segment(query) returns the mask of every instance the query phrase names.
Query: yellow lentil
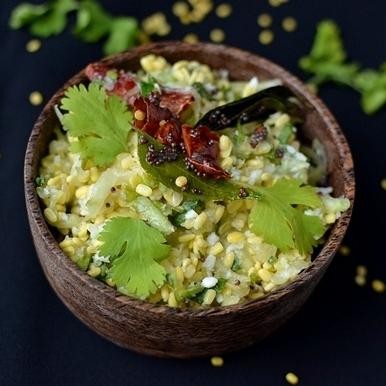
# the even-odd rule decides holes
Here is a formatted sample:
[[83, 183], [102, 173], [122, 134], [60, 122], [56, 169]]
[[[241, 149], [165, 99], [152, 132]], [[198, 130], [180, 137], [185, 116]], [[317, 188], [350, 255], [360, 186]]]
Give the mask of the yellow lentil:
[[347, 245], [341, 245], [341, 247], [339, 249], [339, 253], [343, 256], [349, 256], [351, 252], [350, 246], [349, 248]]
[[222, 367], [224, 363], [224, 361], [222, 357], [218, 356], [215, 356], [211, 358], [211, 362], [212, 366], [217, 367]]
[[274, 39], [274, 35], [272, 31], [270, 30], [263, 30], [259, 35], [259, 40], [261, 44], [266, 45], [267, 45], [272, 43]]
[[176, 307], [177, 305], [176, 297], [175, 296], [174, 292], [170, 293], [168, 301], [168, 305], [171, 307]]
[[135, 119], [141, 121], [145, 119], [145, 114], [144, 112], [140, 110], [136, 110], [134, 114]]
[[285, 378], [288, 383], [292, 385], [297, 385], [299, 383], [299, 379], [297, 375], [291, 372], [290, 372], [286, 374]]
[[136, 187], [136, 193], [137, 193], [145, 197], [150, 197], [153, 191], [152, 192], [152, 188], [144, 184], [138, 184]]
[[234, 260], [234, 254], [232, 253], [228, 253], [225, 257], [223, 262], [224, 264], [227, 268], [231, 268], [233, 264]]
[[195, 34], [193, 33], [189, 33], [183, 38], [183, 42], [184, 40], [185, 42], [193, 44], [198, 42], [199, 41], [199, 37]]
[[149, 16], [142, 21], [142, 27], [145, 33], [149, 35], [155, 34], [159, 36], [164, 36], [170, 33], [171, 29], [170, 25], [167, 21], [165, 14], [161, 12], [157, 12]]
[[386, 178], [385, 178], [381, 180], [381, 185], [382, 189], [386, 190]]
[[222, 29], [216, 28], [217, 29], [213, 29], [210, 33], [210, 38], [213, 42], [218, 43], [223, 42], [225, 39], [225, 33]]
[[367, 275], [368, 270], [367, 269], [364, 265], [359, 265], [356, 267], [356, 271], [359, 276], [363, 276]]
[[272, 273], [269, 271], [263, 268], [261, 269], [259, 269], [257, 273], [263, 281], [268, 282], [270, 281], [272, 277]]
[[177, 1], [179, 2], [174, 3], [172, 9], [173, 14], [178, 17], [184, 16], [188, 14], [189, 12], [189, 8], [188, 4], [182, 1]]
[[43, 97], [41, 93], [37, 91], [35, 91], [31, 93], [29, 97], [29, 100], [32, 105], [36, 106], [40, 105], [43, 101]]
[[180, 176], [176, 178], [175, 182], [176, 186], [180, 187], [181, 188], [187, 185], [187, 181], [188, 182], [186, 177], [184, 176]]
[[282, 28], [287, 32], [292, 32], [296, 30], [297, 28], [297, 22], [295, 18], [291, 17], [287, 17], [283, 19], [282, 24]]
[[227, 241], [230, 243], [238, 243], [244, 240], [244, 236], [243, 233], [239, 232], [232, 232], [227, 235]]
[[87, 186], [82, 186], [75, 191], [75, 197], [79, 199], [80, 199], [86, 196], [87, 192], [88, 192], [89, 186], [85, 185]]
[[336, 219], [336, 215], [333, 213], [331, 213], [325, 216], [325, 220], [327, 224], [331, 224], [334, 223]]
[[205, 305], [211, 305], [214, 300], [216, 296], [216, 291], [214, 289], [211, 289], [207, 290], [204, 296], [203, 303]]
[[178, 241], [182, 243], [186, 243], [195, 239], [195, 234], [185, 234], [181, 236], [178, 239]]
[[366, 278], [365, 276], [357, 275], [354, 279], [356, 284], [360, 286], [364, 286], [366, 283]]
[[382, 281], [378, 279], [374, 279], [371, 284], [374, 291], [378, 293], [382, 293], [385, 292], [385, 283]]
[[218, 242], [210, 248], [208, 252], [209, 255], [213, 255], [215, 256], [221, 253], [224, 249], [223, 244], [222, 246], [221, 242]]
[[268, 0], [269, 4], [273, 7], [278, 7], [282, 5], [283, 4], [287, 3], [290, 0]]
[[178, 282], [182, 283], [184, 280], [184, 273], [181, 267], [176, 267], [175, 271], [176, 273], [176, 278]]
[[44, 214], [46, 218], [49, 222], [54, 223], [58, 220], [56, 213], [50, 208], [46, 208], [44, 211]]
[[196, 230], [200, 229], [204, 225], [208, 218], [206, 212], [201, 212], [196, 218], [194, 221], [194, 227]]
[[257, 23], [260, 27], [265, 28], [270, 27], [272, 24], [272, 19], [271, 15], [270, 15], [266, 13], [262, 13], [264, 14], [260, 14], [257, 19]]
[[98, 267], [94, 265], [90, 265], [90, 269], [87, 272], [90, 276], [95, 277], [99, 276], [101, 272], [101, 269]]
[[26, 47], [26, 51], [30, 53], [34, 53], [38, 51], [41, 47], [41, 41], [38, 39], [31, 39], [31, 40], [27, 42]]
[[220, 18], [225, 18], [230, 16], [232, 12], [232, 7], [231, 5], [226, 3], [223, 3], [218, 5], [215, 11], [217, 16]]

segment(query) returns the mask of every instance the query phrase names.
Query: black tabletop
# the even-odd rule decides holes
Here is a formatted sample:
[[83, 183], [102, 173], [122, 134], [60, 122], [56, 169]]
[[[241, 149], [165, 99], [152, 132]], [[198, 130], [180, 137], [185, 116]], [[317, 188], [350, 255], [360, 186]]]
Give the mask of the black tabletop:
[[[44, 40], [41, 50], [34, 54], [27, 53], [24, 46], [30, 38], [26, 31], [10, 31], [7, 26], [8, 15], [18, 1], [2, 0], [0, 6], [0, 154], [0, 268], [0, 385], [202, 385], [286, 385], [285, 374], [291, 370], [299, 376], [301, 385], [386, 385], [386, 295], [373, 292], [370, 282], [374, 279], [386, 280], [385, 232], [386, 228], [386, 193], [380, 186], [381, 179], [386, 177], [386, 109], [371, 118], [360, 111], [358, 95], [349, 89], [333, 86], [324, 87], [320, 94], [343, 127], [351, 146], [356, 164], [357, 196], [352, 223], [344, 243], [352, 249], [349, 256], [337, 255], [323, 280], [306, 305], [287, 325], [271, 337], [253, 347], [225, 356], [223, 368], [213, 368], [208, 359], [183, 361], [155, 359], [124, 350], [97, 336], [73, 316], [54, 294], [44, 277], [35, 254], [28, 227], [23, 195], [22, 174], [24, 151], [31, 128], [41, 108], [32, 106], [28, 101], [29, 94], [37, 89], [46, 99], [72, 75], [89, 62], [102, 56], [100, 44], [88, 45], [77, 40], [68, 31], [60, 36]], [[219, 27], [226, 31], [225, 43], [249, 50], [272, 59], [304, 79], [304, 75], [297, 67], [297, 59], [309, 50], [316, 22], [325, 17], [336, 20], [344, 32], [347, 49], [353, 58], [369, 67], [376, 67], [386, 60], [385, 43], [386, 1], [331, 0], [309, 1], [292, 0], [278, 8], [271, 8], [266, 1], [231, 1], [234, 11], [231, 17], [222, 20], [211, 14], [202, 24], [183, 26], [171, 13], [172, 1], [136, 1], [104, 0], [103, 4], [113, 13], [130, 14], [142, 18], [162, 8], [172, 23], [172, 31], [168, 38], [179, 39], [189, 32], [197, 33], [202, 40], [208, 40], [209, 30]], [[267, 11], [273, 16], [274, 43], [265, 47], [259, 43], [256, 16]], [[353, 281], [358, 263], [368, 267], [368, 284], [362, 288]], [[286, 16], [296, 17], [299, 25], [296, 32], [286, 33], [281, 28], [281, 19]]]

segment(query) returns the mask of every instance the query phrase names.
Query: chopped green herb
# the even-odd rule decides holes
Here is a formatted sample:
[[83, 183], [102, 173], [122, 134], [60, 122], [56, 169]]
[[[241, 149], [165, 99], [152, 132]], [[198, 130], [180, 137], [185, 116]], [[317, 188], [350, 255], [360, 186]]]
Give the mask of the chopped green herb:
[[115, 157], [120, 153], [127, 150], [128, 134], [131, 129], [132, 113], [128, 111], [126, 104], [118, 96], [108, 96], [103, 88], [96, 84], [92, 83], [86, 88], [84, 85], [74, 86], [66, 90], [64, 98], [61, 101], [61, 109], [68, 112], [63, 115], [62, 120], [63, 127], [67, 130], [71, 136], [79, 139], [71, 144], [71, 150], [80, 154], [83, 159], [91, 159], [97, 166], [104, 166], [109, 164], [114, 161]]
[[174, 225], [179, 226], [186, 221], [186, 213], [190, 211], [191, 210], [200, 211], [203, 207], [203, 202], [200, 200], [196, 199], [196, 200], [189, 201], [185, 201], [182, 205], [183, 209], [183, 212], [181, 212], [171, 217], [171, 220]]
[[235, 258], [232, 264], [231, 269], [232, 271], [236, 272], [241, 268], [241, 264], [239, 259], [237, 258]]
[[217, 284], [212, 288], [218, 293], [220, 293], [224, 288], [227, 282], [227, 279], [223, 278], [219, 278]]
[[208, 92], [203, 83], [199, 82], [195, 82], [192, 86], [194, 87], [200, 96], [210, 101], [214, 100], [213, 99], [212, 95]]
[[167, 242], [161, 232], [145, 224], [142, 220], [125, 217], [114, 217], [106, 223], [98, 239], [104, 243], [98, 252], [102, 255], [111, 257], [111, 267], [108, 274], [118, 288], [122, 287], [129, 293], [144, 298], [155, 291], [165, 282], [166, 270], [158, 263], [169, 255], [170, 247], [164, 243]]
[[274, 265], [277, 261], [277, 257], [275, 256], [271, 256], [268, 260], [268, 262], [269, 264]]
[[40, 187], [45, 186], [47, 182], [45, 178], [42, 176], [38, 176], [35, 178], [35, 182], [36, 186]]
[[147, 97], [150, 93], [154, 91], [157, 83], [156, 79], [154, 77], [150, 76], [148, 79], [148, 81], [141, 81], [140, 84], [140, 92], [142, 96]]
[[279, 134], [277, 139], [279, 140], [280, 144], [288, 144], [290, 140], [294, 133], [294, 126], [290, 123], [289, 123], [284, 126]]

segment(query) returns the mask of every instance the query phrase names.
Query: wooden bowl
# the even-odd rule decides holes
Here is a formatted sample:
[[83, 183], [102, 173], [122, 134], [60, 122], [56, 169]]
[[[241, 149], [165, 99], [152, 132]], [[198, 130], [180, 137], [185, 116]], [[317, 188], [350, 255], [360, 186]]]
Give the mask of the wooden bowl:
[[[299, 274], [295, 281], [259, 299], [238, 305], [197, 309], [182, 309], [152, 304], [130, 297], [125, 296], [83, 272], [63, 253], [44, 219], [40, 203], [35, 188], [34, 180], [38, 173], [40, 160], [47, 152], [48, 143], [51, 139], [54, 126], [58, 123], [53, 106], [58, 103], [67, 87], [87, 80], [83, 69], [65, 84], [46, 105], [33, 128], [26, 152], [24, 173], [26, 202], [32, 235], [38, 256], [46, 276], [55, 292], [72, 312], [95, 332], [121, 346], [142, 353], [163, 357], [187, 358], [214, 355], [236, 350], [263, 339], [288, 320], [306, 301], [325, 272], [340, 244], [349, 224], [351, 209], [344, 213], [332, 228], [326, 242], [309, 267]], [[207, 64], [213, 68], [226, 68], [234, 79], [247, 79], [256, 75], [260, 78], [279, 78], [306, 103], [306, 118], [303, 133], [306, 137], [319, 139], [326, 148], [328, 156], [329, 182], [336, 196], [345, 195], [353, 205], [355, 189], [353, 162], [349, 147], [344, 136], [335, 119], [320, 99], [308, 91], [304, 84], [282, 68], [266, 59], [238, 49], [225, 46], [200, 43], [192, 45], [179, 42], [164, 42], [139, 47], [103, 60], [107, 65], [136, 71], [139, 67], [139, 58], [149, 53], [161, 55], [171, 62], [183, 59], [196, 60]]]

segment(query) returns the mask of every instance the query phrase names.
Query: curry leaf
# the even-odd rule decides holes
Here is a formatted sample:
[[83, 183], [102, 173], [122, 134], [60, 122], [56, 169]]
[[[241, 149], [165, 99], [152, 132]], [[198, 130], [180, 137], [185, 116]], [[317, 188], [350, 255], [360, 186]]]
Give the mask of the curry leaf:
[[[163, 149], [162, 145], [154, 139], [143, 133], [141, 135], [146, 138], [146, 142], [139, 140], [138, 145], [138, 153], [141, 165], [143, 169], [157, 180], [166, 186], [172, 189], [177, 189], [175, 182], [176, 178], [180, 176], [185, 176], [188, 182], [187, 186], [188, 190], [184, 192], [187, 196], [192, 196], [196, 198], [204, 197], [207, 199], [219, 200], [230, 199], [238, 199], [241, 186], [224, 180], [216, 180], [208, 178], [203, 178], [198, 176], [192, 171], [188, 170], [185, 163], [181, 157], [175, 161], [163, 163], [159, 165], [154, 165], [149, 163], [146, 158], [148, 151], [149, 144], [151, 144], [157, 149]], [[252, 191], [250, 191], [250, 198], [258, 196]]]

